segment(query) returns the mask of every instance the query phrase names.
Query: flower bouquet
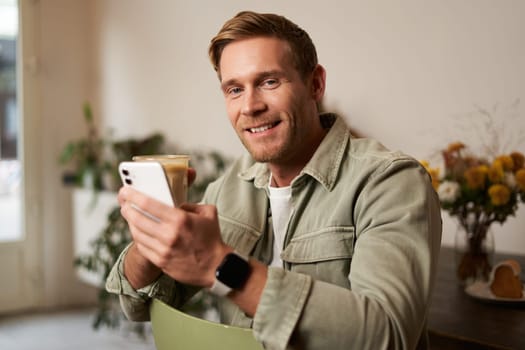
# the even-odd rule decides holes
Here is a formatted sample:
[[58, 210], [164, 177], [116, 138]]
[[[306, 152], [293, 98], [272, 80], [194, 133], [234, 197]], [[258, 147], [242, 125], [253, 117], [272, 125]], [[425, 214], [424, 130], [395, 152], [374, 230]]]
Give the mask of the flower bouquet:
[[443, 173], [437, 168], [430, 167], [427, 161], [421, 161], [431, 176], [433, 185], [439, 196], [442, 208], [458, 220], [460, 230], [464, 231], [466, 238], [466, 249], [459, 260], [457, 273], [460, 280], [467, 283], [477, 279], [487, 280], [491, 267], [488, 252], [484, 251], [483, 247], [491, 225], [495, 222], [503, 224], [510, 215], [515, 215], [519, 202], [525, 202], [525, 158], [523, 154], [518, 152], [498, 156], [493, 159], [489, 159], [472, 155], [461, 141], [451, 144], [441, 152], [443, 159]]

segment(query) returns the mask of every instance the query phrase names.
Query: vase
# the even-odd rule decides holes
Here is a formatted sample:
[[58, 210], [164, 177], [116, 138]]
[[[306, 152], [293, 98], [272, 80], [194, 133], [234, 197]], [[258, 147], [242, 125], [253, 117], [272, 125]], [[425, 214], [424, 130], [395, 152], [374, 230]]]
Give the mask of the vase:
[[459, 282], [464, 285], [470, 284], [476, 281], [488, 281], [493, 264], [494, 252], [495, 250], [493, 233], [489, 226], [478, 227], [478, 230], [467, 229], [459, 224], [455, 238], [456, 272]]

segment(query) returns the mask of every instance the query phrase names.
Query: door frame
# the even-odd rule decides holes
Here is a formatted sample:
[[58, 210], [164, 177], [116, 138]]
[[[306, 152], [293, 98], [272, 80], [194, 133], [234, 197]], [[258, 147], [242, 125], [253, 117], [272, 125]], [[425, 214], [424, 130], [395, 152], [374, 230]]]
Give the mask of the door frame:
[[22, 1], [18, 0], [19, 22], [17, 69], [17, 97], [19, 116], [18, 158], [21, 163], [22, 175], [21, 181], [22, 217], [22, 238], [17, 241], [0, 243], [0, 256], [4, 256], [6, 261], [10, 260], [9, 268], [13, 268], [12, 275], [16, 278], [12, 281], [1, 281], [5, 283], [11, 283], [8, 288], [13, 293], [0, 297], [0, 312], [18, 311], [43, 306], [44, 294], [42, 236], [42, 216], [41, 159], [39, 151], [41, 142], [40, 133], [41, 128], [38, 59], [39, 0]]

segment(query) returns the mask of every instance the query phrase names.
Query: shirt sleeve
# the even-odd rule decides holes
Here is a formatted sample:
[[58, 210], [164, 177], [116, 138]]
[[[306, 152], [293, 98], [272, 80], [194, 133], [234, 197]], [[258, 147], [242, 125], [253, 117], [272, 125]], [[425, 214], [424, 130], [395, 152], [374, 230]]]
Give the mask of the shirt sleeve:
[[119, 295], [120, 302], [122, 310], [128, 319], [134, 321], [149, 321], [149, 307], [151, 298], [156, 298], [174, 307], [179, 307], [193, 295], [198, 289], [184, 286], [163, 273], [157, 280], [150, 284], [137, 290], [133, 288], [125, 276], [123, 267], [125, 257], [131, 245], [131, 243], [122, 252], [113, 267], [106, 281], [106, 290], [110, 293]]
[[441, 236], [441, 222], [439, 202], [424, 170], [414, 161], [398, 160], [390, 163], [370, 176], [357, 198], [354, 208], [356, 238], [349, 277], [351, 289], [320, 281], [292, 271], [270, 268], [267, 282], [254, 318], [253, 326], [255, 337], [269, 349], [301, 348], [306, 349], [415, 349], [425, 325], [439, 252]]

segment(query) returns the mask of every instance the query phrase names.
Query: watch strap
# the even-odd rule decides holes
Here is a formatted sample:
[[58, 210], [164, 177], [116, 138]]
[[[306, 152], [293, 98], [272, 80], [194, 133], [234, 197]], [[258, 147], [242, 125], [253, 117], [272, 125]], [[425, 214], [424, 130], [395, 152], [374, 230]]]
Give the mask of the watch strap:
[[213, 284], [208, 290], [213, 294], [219, 296], [226, 296], [232, 289], [220, 281], [216, 278]]

